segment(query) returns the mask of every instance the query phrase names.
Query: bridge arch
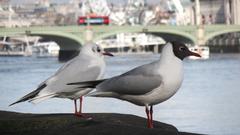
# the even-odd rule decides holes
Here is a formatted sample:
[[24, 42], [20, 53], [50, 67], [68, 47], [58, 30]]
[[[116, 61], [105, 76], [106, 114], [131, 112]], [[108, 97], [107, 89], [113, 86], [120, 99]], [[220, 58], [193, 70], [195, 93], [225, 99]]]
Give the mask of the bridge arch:
[[240, 28], [236, 29], [226, 29], [219, 31], [213, 32], [205, 36], [205, 39], [204, 44], [206, 44], [209, 40], [214, 38], [215, 37], [220, 35], [229, 33], [240, 32]]
[[[77, 36], [74, 35], [70, 33], [67, 33], [56, 31], [51, 32], [47, 31], [30, 31], [32, 32], [28, 35], [40, 36], [44, 38], [47, 38], [47, 40], [51, 40], [56, 42], [60, 44], [59, 45], [62, 49], [67, 50], [71, 50], [77, 48], [75, 47], [79, 48], [84, 42], [82, 39]], [[70, 43], [68, 44], [63, 44], [65, 43]]]
[[60, 47], [59, 55], [59, 59], [60, 61], [64, 61], [68, 60], [72, 58], [78, 54], [81, 46], [84, 42], [81, 38], [77, 37], [77, 36], [70, 33], [66, 33], [57, 31], [51, 31], [53, 32], [47, 31], [31, 31], [29, 34], [29, 35], [34, 36], [39, 36], [43, 37], [43, 40], [46, 41], [55, 41]]

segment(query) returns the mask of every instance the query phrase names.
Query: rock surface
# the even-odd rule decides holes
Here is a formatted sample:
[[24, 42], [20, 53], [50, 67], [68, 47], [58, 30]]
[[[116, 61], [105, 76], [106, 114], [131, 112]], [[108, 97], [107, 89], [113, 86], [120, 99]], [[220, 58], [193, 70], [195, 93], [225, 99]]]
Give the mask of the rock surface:
[[174, 126], [155, 121], [154, 124], [155, 129], [150, 129], [146, 128], [146, 119], [132, 115], [118, 114], [106, 113], [102, 113], [86, 114], [87, 116], [91, 116], [91, 120], [90, 118], [77, 117], [72, 114], [36, 114], [18, 113], [12, 112], [0, 111], [0, 134], [3, 135], [53, 135], [57, 134], [62, 135], [180, 135], [191, 135], [191, 133], [182, 133], [177, 130]]

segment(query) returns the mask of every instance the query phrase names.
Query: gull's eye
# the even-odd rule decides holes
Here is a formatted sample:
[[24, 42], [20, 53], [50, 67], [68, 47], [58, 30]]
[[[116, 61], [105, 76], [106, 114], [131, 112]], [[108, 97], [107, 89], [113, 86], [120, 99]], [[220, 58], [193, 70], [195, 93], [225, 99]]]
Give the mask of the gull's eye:
[[101, 50], [98, 46], [97, 48], [97, 52], [101, 52]]
[[178, 50], [183, 51], [184, 51], [188, 50], [184, 47], [182, 46], [178, 48], [180, 49]]

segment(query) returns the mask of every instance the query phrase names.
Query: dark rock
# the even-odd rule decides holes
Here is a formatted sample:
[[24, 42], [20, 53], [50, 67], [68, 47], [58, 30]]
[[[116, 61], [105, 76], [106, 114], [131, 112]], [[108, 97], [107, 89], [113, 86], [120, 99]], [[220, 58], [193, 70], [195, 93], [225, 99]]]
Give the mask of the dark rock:
[[106, 113], [84, 114], [92, 117], [92, 119], [85, 117], [78, 117], [71, 114], [36, 114], [18, 113], [12, 112], [0, 111], [0, 134], [3, 135], [51, 135], [55, 134], [64, 135], [180, 135], [189, 135], [192, 133], [180, 133], [174, 126], [154, 121], [154, 129], [150, 129], [146, 128], [146, 119], [132, 115], [118, 114]]

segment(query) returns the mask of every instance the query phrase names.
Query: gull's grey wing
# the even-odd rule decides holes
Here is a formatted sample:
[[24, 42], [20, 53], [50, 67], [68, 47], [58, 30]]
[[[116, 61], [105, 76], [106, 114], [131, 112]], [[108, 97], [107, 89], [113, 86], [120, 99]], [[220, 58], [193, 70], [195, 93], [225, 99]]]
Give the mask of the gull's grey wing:
[[79, 59], [77, 55], [75, 58], [74, 56], [74, 58], [70, 60], [57, 70], [55, 74], [52, 76], [55, 76], [62, 72], [64, 70], [68, 68], [71, 64], [75, 62]]
[[153, 70], [151, 70], [155, 67], [154, 63], [152, 63], [150, 64], [141, 66], [130, 71], [126, 73], [116, 77], [114, 77], [110, 79], [105, 81], [97, 86], [97, 90], [99, 91], [106, 92], [110, 92], [108, 91], [119, 93], [119, 94], [140, 95], [145, 94], [152, 91], [154, 89], [158, 87], [162, 84], [162, 79], [160, 75], [155, 74]]
[[[66, 83], [73, 82], [77, 82], [75, 81], [81, 82], [95, 80], [99, 77], [101, 70], [101, 68], [97, 66], [93, 66], [95, 67], [83, 68], [86, 70], [80, 70], [76, 72], [67, 74], [59, 74], [56, 78], [52, 79], [55, 81], [49, 84], [51, 86], [49, 86], [51, 90], [48, 91], [53, 91], [57, 93], [65, 92], [72, 92], [76, 90], [77, 89], [73, 89], [75, 86], [66, 85], [68, 84]], [[66, 87], [69, 90], [67, 91], [65, 90]], [[72, 87], [72, 89], [72, 90], [68, 88]], [[51, 80], [49, 81], [51, 82]]]
[[[50, 80], [54, 78], [54, 80], [56, 79], [60, 80], [63, 79], [67, 81], [84, 81], [96, 80], [99, 75], [101, 71], [101, 65], [95, 65], [97, 64], [91, 65], [91, 62], [88, 57], [78, 57], [78, 56], [76, 57], [62, 66], [54, 75], [50, 77], [47, 81], [52, 81]], [[65, 82], [67, 83], [69, 82]]]
[[38, 85], [40, 86], [47, 83], [48, 81], [49, 80], [54, 77], [58, 75], [60, 73], [65, 69], [69, 67], [72, 63], [76, 62], [78, 58], [76, 57], [78, 56], [74, 57], [74, 58], [70, 60], [59, 68], [54, 74]]
[[91, 61], [87, 58], [81, 57], [82, 58], [77, 58], [67, 63], [60, 68], [55, 74], [45, 81], [42, 83], [45, 83], [47, 86], [47, 91], [50, 93], [57, 93], [66, 92], [66, 89], [68, 89], [67, 93], [68, 92], [70, 92], [74, 91], [74, 89], [66, 85], [67, 83], [72, 82], [78, 82], [96, 80], [100, 76], [101, 70], [101, 65], [97, 65], [95, 64], [91, 65]]
[[[99, 76], [101, 72], [101, 67], [99, 66], [92, 66], [94, 67], [85, 68], [85, 70], [82, 70], [76, 74], [80, 75], [79, 76], [79, 78], [71, 79], [72, 76], [70, 76], [70, 80], [83, 81], [90, 81], [98, 79]], [[65, 85], [67, 84], [66, 82]]]

